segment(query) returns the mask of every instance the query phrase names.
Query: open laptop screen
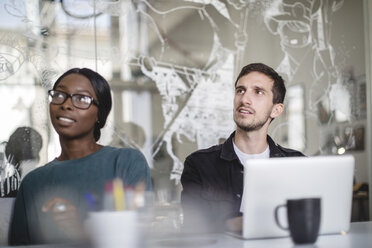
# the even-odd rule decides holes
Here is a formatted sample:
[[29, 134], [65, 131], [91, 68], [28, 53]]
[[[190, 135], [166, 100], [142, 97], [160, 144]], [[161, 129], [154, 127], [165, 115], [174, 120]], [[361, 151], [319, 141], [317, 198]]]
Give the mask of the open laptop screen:
[[[247, 160], [244, 172], [243, 219], [243, 238], [249, 239], [254, 238], [266, 238], [288, 236], [289, 233], [281, 229], [276, 225], [274, 217], [274, 210], [276, 206], [286, 203], [286, 199], [292, 199], [312, 197], [321, 197], [321, 217], [320, 234], [334, 234], [348, 231], [350, 223], [352, 199], [352, 191], [354, 171], [354, 158], [350, 155], [343, 156], [325, 156], [255, 159]], [[281, 223], [287, 223], [285, 211], [282, 211]]]

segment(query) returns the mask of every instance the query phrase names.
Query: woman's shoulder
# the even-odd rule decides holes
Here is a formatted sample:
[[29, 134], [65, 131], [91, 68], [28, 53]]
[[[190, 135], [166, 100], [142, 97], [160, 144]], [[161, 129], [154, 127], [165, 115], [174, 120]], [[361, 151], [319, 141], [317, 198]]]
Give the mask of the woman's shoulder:
[[147, 165], [147, 161], [144, 155], [140, 150], [133, 148], [120, 148], [108, 146], [105, 147], [106, 153], [105, 157], [109, 160], [114, 160], [116, 164], [120, 164], [120, 166], [129, 167], [136, 166], [134, 167], [140, 168], [141, 166], [139, 165]]
[[125, 147], [126, 148], [121, 148], [109, 146], [105, 146], [103, 149], [103, 152], [111, 154], [126, 155], [142, 155], [142, 153], [137, 149], [133, 148], [129, 148]]
[[34, 181], [38, 181], [46, 176], [50, 173], [50, 170], [53, 170], [53, 165], [55, 164], [55, 160], [52, 160], [44, 165], [37, 167], [29, 172], [22, 180], [22, 183], [33, 183]]

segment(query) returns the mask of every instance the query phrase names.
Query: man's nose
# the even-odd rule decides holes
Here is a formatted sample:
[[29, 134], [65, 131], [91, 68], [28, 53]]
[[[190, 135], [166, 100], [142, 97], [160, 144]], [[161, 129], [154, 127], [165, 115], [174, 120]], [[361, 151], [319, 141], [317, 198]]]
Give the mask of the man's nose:
[[249, 104], [249, 106], [252, 102], [252, 98], [251, 94], [247, 91], [242, 95], [241, 100], [244, 104]]

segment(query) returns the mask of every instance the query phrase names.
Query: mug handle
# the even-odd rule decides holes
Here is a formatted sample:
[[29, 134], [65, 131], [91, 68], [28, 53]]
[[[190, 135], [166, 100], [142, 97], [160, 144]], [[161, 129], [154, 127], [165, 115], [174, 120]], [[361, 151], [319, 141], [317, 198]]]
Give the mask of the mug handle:
[[276, 207], [274, 212], [275, 220], [276, 224], [282, 229], [285, 230], [289, 230], [289, 228], [287, 227], [282, 226], [282, 225], [279, 220], [278, 213], [280, 208], [285, 207], [287, 206], [284, 204], [282, 205], [280, 205]]

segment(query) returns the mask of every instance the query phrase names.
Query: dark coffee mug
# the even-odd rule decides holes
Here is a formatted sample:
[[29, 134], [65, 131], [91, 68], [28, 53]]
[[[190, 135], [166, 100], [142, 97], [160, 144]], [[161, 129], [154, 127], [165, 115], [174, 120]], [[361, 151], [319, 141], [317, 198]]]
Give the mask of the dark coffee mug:
[[[288, 199], [285, 205], [280, 205], [275, 208], [275, 220], [278, 226], [282, 229], [290, 231], [290, 235], [294, 243], [299, 244], [311, 244], [316, 242], [318, 235], [320, 226], [321, 214], [321, 198], [305, 198], [303, 199]], [[286, 207], [287, 211], [288, 227], [284, 227], [279, 221], [278, 212], [281, 207]]]

